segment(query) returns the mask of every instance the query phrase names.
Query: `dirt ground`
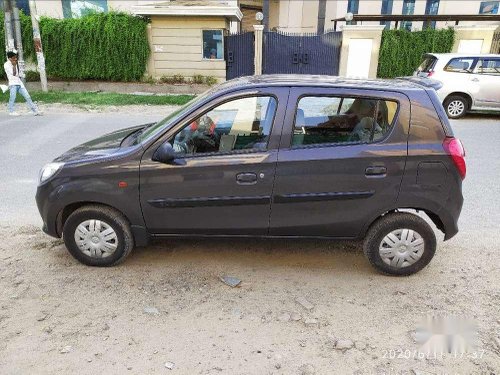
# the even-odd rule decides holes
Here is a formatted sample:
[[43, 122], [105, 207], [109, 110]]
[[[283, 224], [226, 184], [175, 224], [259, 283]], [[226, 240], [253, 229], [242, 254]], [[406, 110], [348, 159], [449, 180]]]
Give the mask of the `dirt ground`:
[[[71, 257], [60, 240], [52, 239], [33, 226], [11, 227], [4, 225], [0, 229], [0, 374], [388, 374], [500, 374], [500, 307], [498, 251], [481, 231], [440, 243], [437, 254], [429, 266], [417, 275], [401, 278], [383, 276], [376, 273], [364, 258], [359, 243], [285, 240], [166, 240], [137, 250], [120, 266], [108, 269], [84, 267]], [[476, 348], [463, 356], [453, 355], [418, 357], [415, 331], [421, 318], [431, 314], [462, 315], [477, 323], [478, 335]], [[219, 279], [223, 276], [233, 276], [242, 280], [239, 287], [231, 288]], [[296, 300], [306, 299], [312, 306], [303, 305]]]

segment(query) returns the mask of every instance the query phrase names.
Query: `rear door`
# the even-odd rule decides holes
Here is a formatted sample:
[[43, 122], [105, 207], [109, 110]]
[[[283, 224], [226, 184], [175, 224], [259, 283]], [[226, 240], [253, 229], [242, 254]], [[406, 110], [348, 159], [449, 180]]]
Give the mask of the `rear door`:
[[320, 236], [350, 238], [357, 237], [367, 223], [395, 205], [400, 187], [407, 155], [407, 140], [409, 125], [410, 104], [408, 98], [403, 94], [365, 90], [325, 88], [293, 88], [290, 94], [278, 158], [271, 216], [270, 235], [307, 236]]
[[500, 57], [496, 58], [491, 57], [478, 59], [478, 61], [474, 70], [473, 76], [471, 80], [478, 85], [478, 91], [476, 95], [475, 105], [485, 108], [489, 108], [500, 109]]

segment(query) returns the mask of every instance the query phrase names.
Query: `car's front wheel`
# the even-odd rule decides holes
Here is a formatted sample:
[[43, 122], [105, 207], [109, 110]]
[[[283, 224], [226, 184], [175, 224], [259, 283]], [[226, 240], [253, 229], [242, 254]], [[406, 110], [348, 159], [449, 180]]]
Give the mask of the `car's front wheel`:
[[109, 207], [96, 205], [90, 205], [79, 208], [69, 216], [64, 225], [63, 232], [63, 238], [66, 246], [71, 255], [82, 263], [91, 266], [113, 266], [121, 262], [127, 257], [134, 247], [134, 241], [130, 226], [126, 218], [119, 212]]
[[444, 101], [443, 106], [445, 110], [448, 117], [452, 119], [457, 119], [462, 117], [466, 114], [468, 107], [468, 103], [465, 97], [455, 95], [449, 97]]
[[418, 216], [410, 213], [392, 213], [384, 216], [377, 220], [370, 228], [365, 238], [364, 247], [364, 253], [372, 265], [381, 272], [387, 274], [400, 276], [413, 274], [419, 271], [429, 264], [435, 253], [436, 247], [436, 238], [433, 230], [427, 222]]

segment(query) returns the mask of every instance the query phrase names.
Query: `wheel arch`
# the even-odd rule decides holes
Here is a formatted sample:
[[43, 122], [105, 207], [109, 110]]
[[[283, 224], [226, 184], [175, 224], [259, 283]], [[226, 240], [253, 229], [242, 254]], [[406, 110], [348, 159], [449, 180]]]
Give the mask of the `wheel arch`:
[[444, 99], [442, 103], [443, 106], [443, 108], [445, 103], [450, 97], [455, 96], [459, 96], [464, 98], [467, 102], [467, 106], [466, 110], [470, 110], [471, 106], [472, 108], [473, 101], [472, 96], [467, 93], [459, 91], [452, 91], [454, 92], [449, 93]]
[[424, 208], [410, 207], [399, 207], [397, 208], [389, 209], [373, 217], [365, 224], [359, 238], [364, 238], [371, 227], [380, 219], [388, 214], [399, 212], [405, 212], [412, 213], [417, 216], [421, 216], [418, 214], [423, 211], [426, 215], [440, 231], [446, 235], [446, 228], [442, 220], [439, 215], [430, 210]]
[[122, 215], [129, 225], [133, 234], [136, 247], [137, 246], [146, 246], [150, 241], [150, 236], [146, 228], [142, 226], [137, 225], [133, 225], [130, 220], [124, 212], [116, 207], [107, 203], [92, 201], [80, 201], [76, 202], [73, 202], [63, 207], [59, 212], [56, 219], [56, 230], [58, 235], [62, 236], [64, 225], [71, 214], [77, 210], [83, 207], [92, 205], [106, 207], [111, 209]]

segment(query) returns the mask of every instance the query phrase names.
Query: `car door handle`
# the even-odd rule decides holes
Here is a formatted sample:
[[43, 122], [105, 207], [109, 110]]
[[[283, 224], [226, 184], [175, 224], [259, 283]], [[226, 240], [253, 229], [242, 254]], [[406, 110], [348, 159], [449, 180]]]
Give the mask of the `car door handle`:
[[240, 173], [236, 175], [236, 180], [238, 184], [243, 185], [252, 185], [257, 183], [257, 174], [255, 173]]
[[371, 167], [367, 167], [365, 171], [365, 176], [370, 177], [384, 177], [387, 173], [387, 168], [382, 166], [373, 166]]
[[479, 79], [478, 78], [474, 78], [470, 80], [474, 82], [479, 82]]

